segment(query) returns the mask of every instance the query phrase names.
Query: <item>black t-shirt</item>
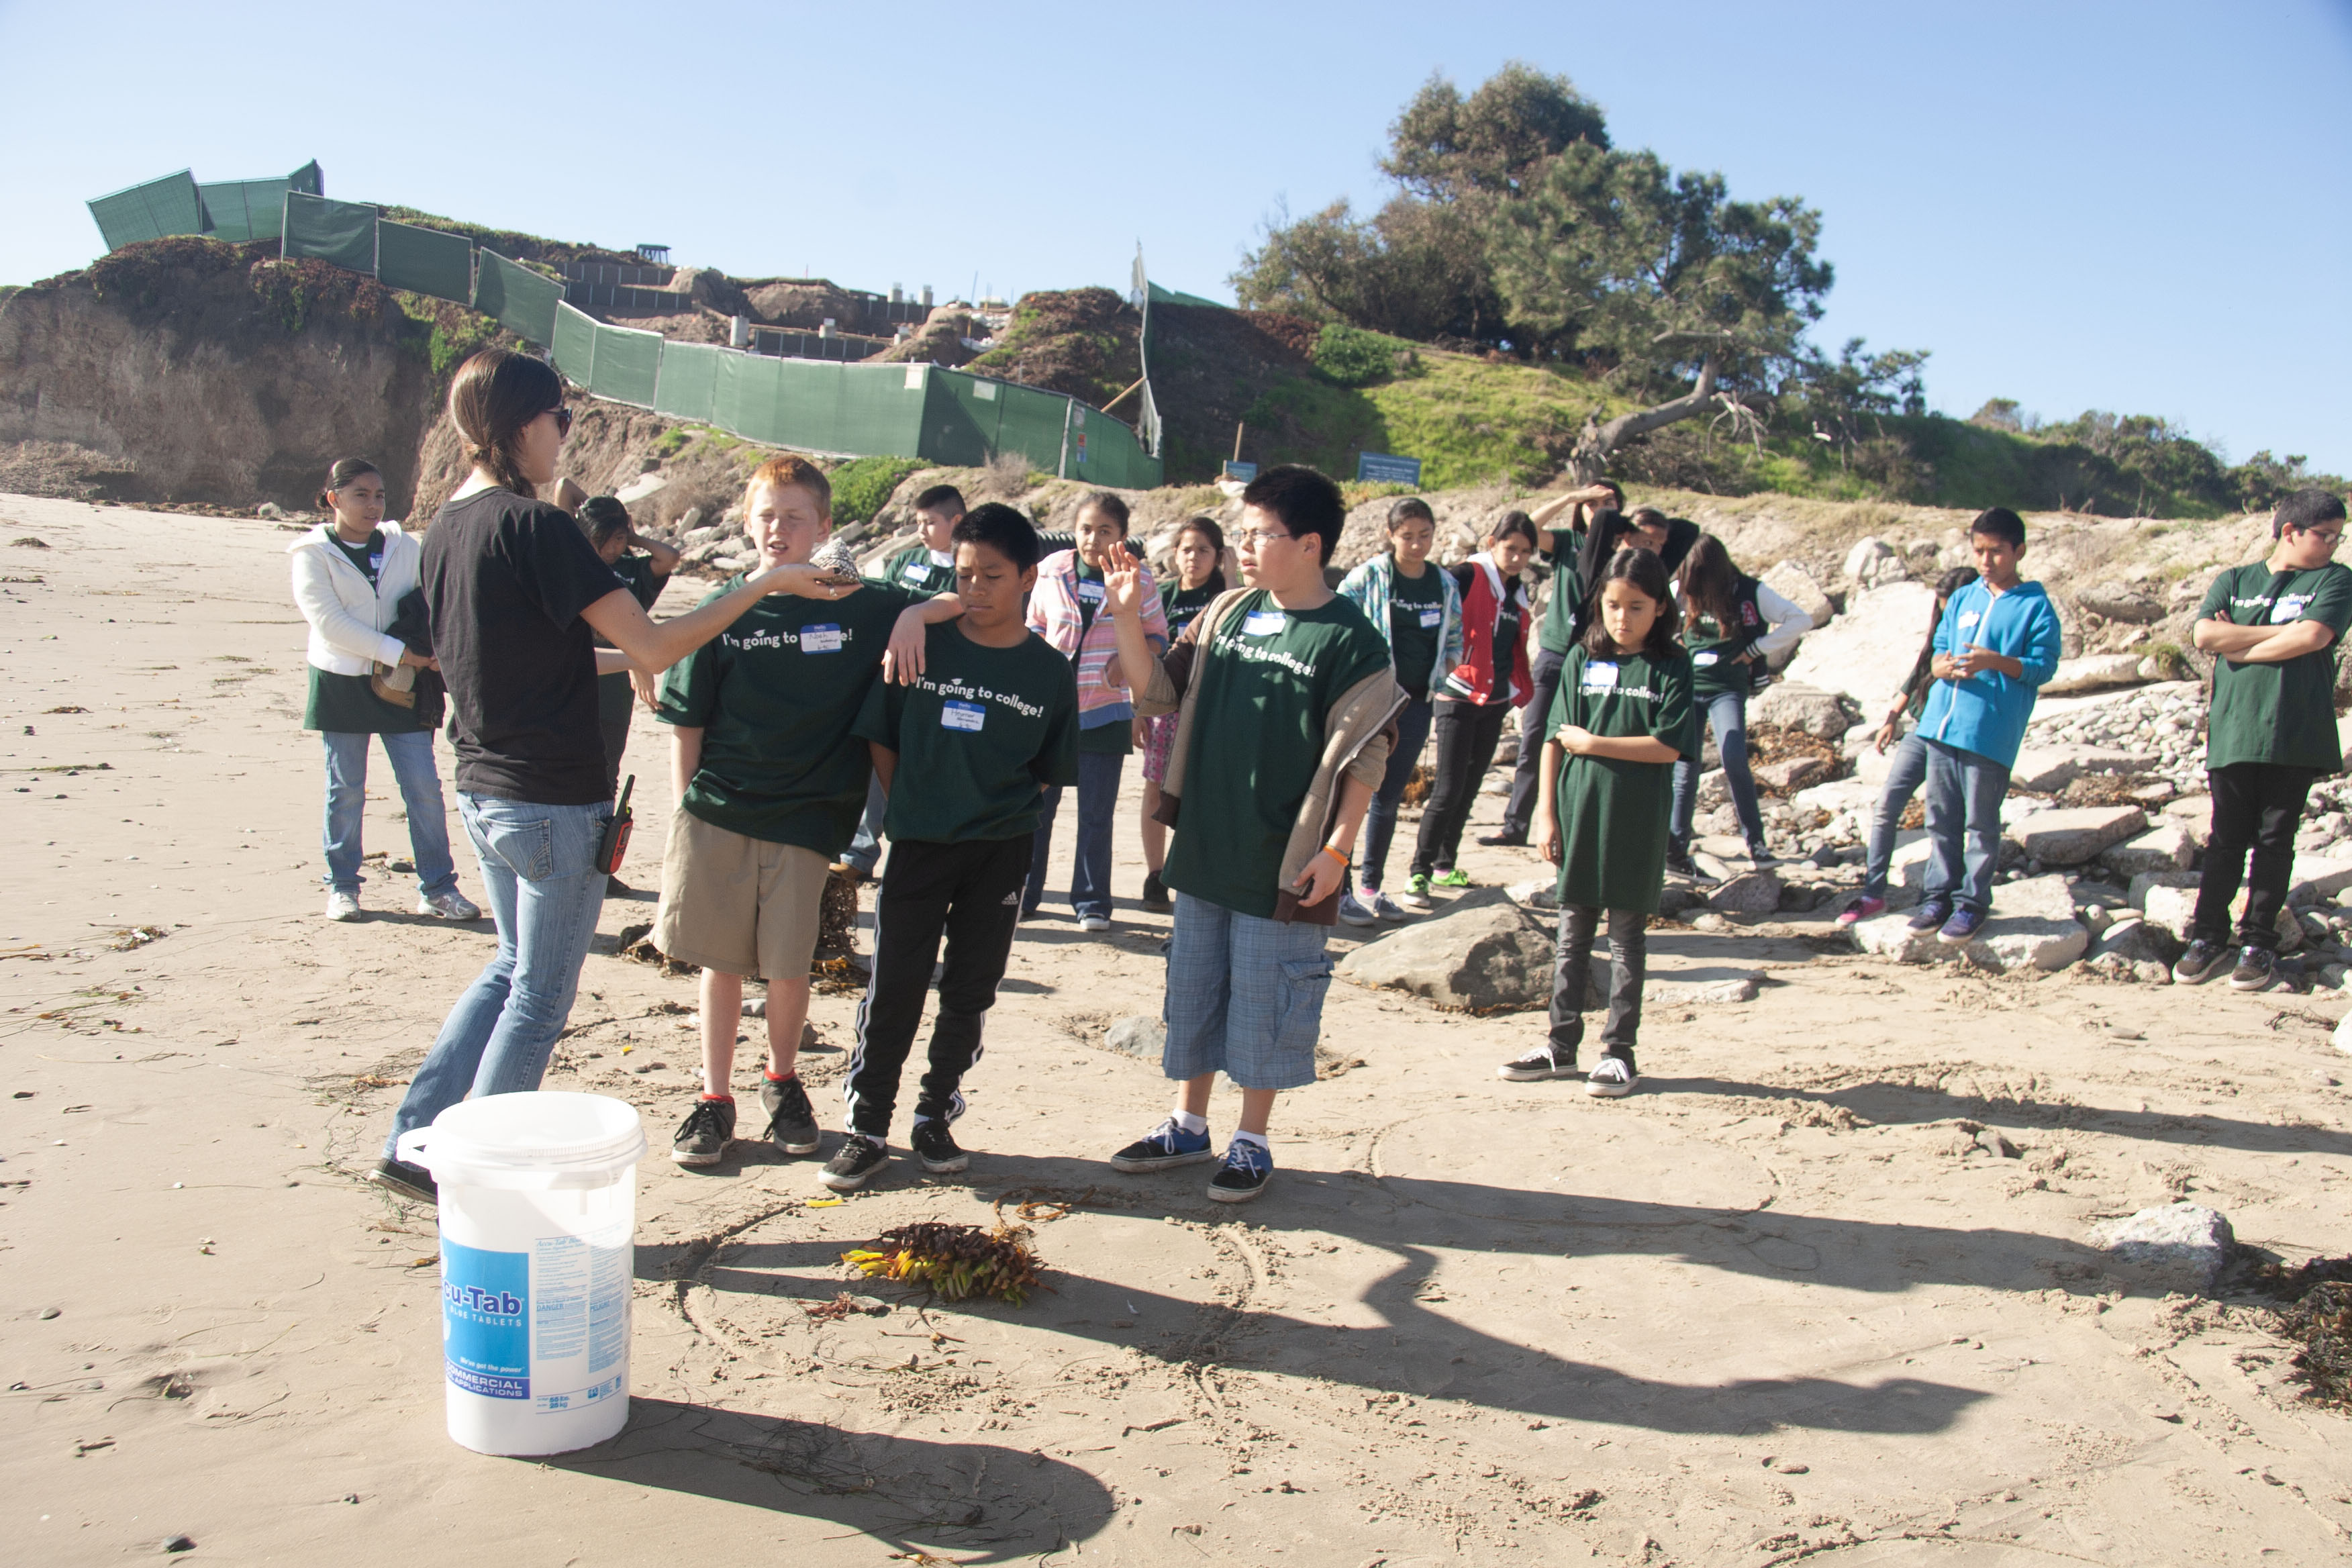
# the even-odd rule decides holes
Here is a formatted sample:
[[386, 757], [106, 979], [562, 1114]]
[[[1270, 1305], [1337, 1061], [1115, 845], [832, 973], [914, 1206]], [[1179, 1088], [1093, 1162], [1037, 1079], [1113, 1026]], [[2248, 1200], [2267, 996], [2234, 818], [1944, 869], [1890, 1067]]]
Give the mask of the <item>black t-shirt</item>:
[[493, 489], [444, 505], [428, 531], [423, 549], [422, 583], [430, 607], [434, 646], [448, 691], [456, 787], [464, 792], [548, 805], [594, 805], [608, 800], [606, 763], [599, 722], [593, 634], [581, 610], [623, 587], [567, 514], [551, 505]]

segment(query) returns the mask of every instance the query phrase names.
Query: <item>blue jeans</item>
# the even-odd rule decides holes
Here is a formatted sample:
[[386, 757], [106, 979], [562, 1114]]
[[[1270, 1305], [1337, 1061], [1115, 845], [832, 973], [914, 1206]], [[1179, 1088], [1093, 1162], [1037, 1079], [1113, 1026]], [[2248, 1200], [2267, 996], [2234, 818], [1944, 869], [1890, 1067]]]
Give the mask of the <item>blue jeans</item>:
[[[1078, 757], [1078, 828], [1070, 899], [1076, 915], [1108, 917], [1111, 912], [1112, 827], [1125, 755], [1081, 752]], [[1043, 899], [1054, 826], [1064, 790], [1053, 785], [1044, 792], [1041, 816], [1022, 909], [1024, 917], [1036, 911]]]
[[[1745, 716], [1746, 693], [1723, 691], [1703, 700], [1704, 721], [1714, 730], [1727, 787], [1745, 837], [1752, 846], [1764, 837], [1755, 783], [1748, 763]], [[1699, 758], [1694, 756], [1679, 758], [1674, 764], [1669, 831], [1675, 845], [1686, 847], [1691, 835], [1699, 776]]]
[[[1364, 826], [1365, 844], [1360, 858], [1362, 887], [1369, 891], [1381, 889], [1386, 861], [1393, 837], [1400, 801], [1425, 745], [1433, 720], [1433, 703], [1426, 696], [1410, 700], [1394, 717], [1399, 734], [1381, 784], [1368, 806]], [[1345, 879], [1343, 892], [1353, 892], [1357, 881], [1352, 869]]]
[[1928, 766], [1927, 743], [1916, 729], [1897, 742], [1869, 833], [1863, 896], [1884, 899], [1901, 816], [1927, 777]]
[[880, 857], [879, 841], [887, 811], [887, 797], [877, 776], [870, 778], [865, 808], [856, 833], [849, 846], [839, 858], [840, 863], [850, 867], [868, 878], [872, 877]]
[[1981, 913], [1990, 910], [1993, 874], [1998, 866], [2000, 829], [2000, 808], [2009, 785], [2011, 768], [1979, 754], [1930, 740], [1924, 742], [1927, 751], [1926, 826], [1932, 844], [1925, 889], [1927, 900], [1942, 898]]
[[526, 803], [459, 792], [460, 813], [477, 853], [488, 907], [497, 925], [498, 952], [455, 1005], [396, 1113], [385, 1154], [402, 1132], [430, 1124], [442, 1110], [473, 1096], [536, 1090], [556, 1040], [565, 1026], [608, 880], [593, 864], [612, 805], [566, 805]]
[[[404, 805], [415, 864], [422, 895], [428, 898], [456, 890], [457, 879], [446, 827], [446, 807], [435, 758], [432, 731], [380, 734]], [[337, 890], [356, 894], [362, 882], [362, 826], [369, 733], [321, 731], [327, 769], [322, 844], [328, 866], [327, 881]]]

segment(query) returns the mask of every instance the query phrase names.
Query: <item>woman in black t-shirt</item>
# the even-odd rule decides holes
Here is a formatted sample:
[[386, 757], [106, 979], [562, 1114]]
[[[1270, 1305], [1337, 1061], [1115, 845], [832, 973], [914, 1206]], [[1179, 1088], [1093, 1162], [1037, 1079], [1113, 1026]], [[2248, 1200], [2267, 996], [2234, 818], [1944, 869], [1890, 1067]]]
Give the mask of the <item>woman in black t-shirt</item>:
[[[807, 565], [776, 567], [688, 614], [656, 625], [591, 546], [571, 516], [536, 497], [551, 481], [572, 418], [560, 377], [545, 361], [494, 348], [467, 360], [452, 384], [448, 410], [474, 465], [467, 481], [438, 511], [423, 549], [422, 575], [436, 657], [448, 689], [457, 791], [499, 939], [495, 957], [458, 1000], [405, 1095], [372, 1180], [408, 1196], [434, 1201], [433, 1176], [399, 1154], [399, 1139], [470, 1095], [534, 1090], [566, 1021], [607, 882], [597, 851], [612, 813], [596, 685], [599, 669], [659, 672], [708, 641], [771, 592], [835, 600], [856, 589], [858, 579]], [[887, 667], [920, 672], [920, 636], [905, 649], [895, 637]], [[617, 646], [601, 652], [593, 646], [598, 633]]]

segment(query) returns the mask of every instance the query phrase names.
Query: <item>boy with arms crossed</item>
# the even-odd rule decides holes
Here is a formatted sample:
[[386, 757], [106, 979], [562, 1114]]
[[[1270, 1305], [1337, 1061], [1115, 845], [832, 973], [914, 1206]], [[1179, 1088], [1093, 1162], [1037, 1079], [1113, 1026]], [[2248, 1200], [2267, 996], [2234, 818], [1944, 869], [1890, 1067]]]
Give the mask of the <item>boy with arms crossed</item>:
[[1076, 783], [1078, 690], [1070, 662], [1024, 625], [1023, 595], [1034, 584], [1039, 544], [1030, 522], [1011, 508], [989, 502], [964, 515], [955, 531], [960, 620], [929, 627], [924, 673], [912, 686], [877, 680], [869, 689], [853, 733], [869, 742], [875, 772], [887, 797], [887, 830], [894, 845], [876, 907], [874, 968], [857, 1016], [858, 1042], [845, 1088], [849, 1131], [820, 1178], [835, 1191], [859, 1188], [886, 1163], [888, 1125], [944, 932], [948, 943], [939, 1007], [908, 1142], [927, 1172], [948, 1174], [969, 1164], [950, 1127], [966, 1108], [960, 1083], [982, 1054], [983, 1023], [1007, 964], [1045, 787]]
[[1407, 699], [1394, 680], [1386, 641], [1356, 605], [1327, 588], [1323, 570], [1345, 521], [1339, 487], [1314, 469], [1286, 464], [1265, 470], [1244, 489], [1238, 546], [1249, 586], [1223, 595], [1192, 620], [1164, 658], [1147, 641], [1141, 573], [1131, 565], [1106, 574], [1106, 599], [1124, 669], [1134, 672], [1138, 712], [1180, 715], [1161, 794], [1160, 820], [1177, 830], [1164, 878], [1177, 898], [1166, 987], [1164, 1072], [1181, 1083], [1175, 1111], [1155, 1130], [1111, 1157], [1115, 1169], [1144, 1171], [1215, 1159], [1205, 1115], [1215, 1074], [1222, 1069], [1244, 1093], [1239, 1128], [1207, 1193], [1218, 1202], [1247, 1202], [1264, 1190], [1274, 1166], [1265, 1131], [1276, 1093], [1315, 1081], [1314, 1048], [1331, 970], [1323, 948], [1360, 826], [1386, 768], [1396, 714]]
[[[922, 671], [926, 626], [961, 613], [952, 595], [925, 600], [903, 588], [840, 577], [833, 601], [770, 599], [667, 674], [656, 715], [673, 727], [673, 777], [678, 803], [670, 823], [654, 942], [666, 955], [699, 965], [704, 1092], [673, 1139], [672, 1159], [688, 1166], [717, 1163], [734, 1132], [731, 1072], [745, 976], [768, 980], [769, 1066], [761, 1089], [769, 1141], [783, 1153], [813, 1153], [819, 1143], [816, 1118], [793, 1068], [810, 996], [809, 973], [829, 865], [855, 832], [872, 769], [866, 751], [848, 734], [879, 668], [905, 680]], [[746, 531], [760, 551], [760, 570], [807, 562], [830, 533], [830, 486], [821, 470], [799, 456], [772, 458], [753, 473], [746, 491]]]
[[2230, 908], [2243, 878], [2249, 885], [2248, 904], [2236, 933], [2241, 957], [2230, 977], [2232, 990], [2262, 991], [2274, 982], [2278, 919], [2291, 882], [2295, 832], [2314, 778], [2344, 767], [2333, 703], [2335, 645], [2352, 623], [2352, 570], [2333, 560], [2347, 515], [2342, 498], [2313, 489], [2287, 497], [2273, 512], [2274, 549], [2266, 560], [2223, 571], [2210, 586], [2194, 628], [2195, 647], [2216, 657], [2209, 725], [2208, 771], [2212, 802], [2211, 831], [2187, 950], [2174, 967], [2175, 979], [2192, 984], [2208, 980], [2228, 956]]

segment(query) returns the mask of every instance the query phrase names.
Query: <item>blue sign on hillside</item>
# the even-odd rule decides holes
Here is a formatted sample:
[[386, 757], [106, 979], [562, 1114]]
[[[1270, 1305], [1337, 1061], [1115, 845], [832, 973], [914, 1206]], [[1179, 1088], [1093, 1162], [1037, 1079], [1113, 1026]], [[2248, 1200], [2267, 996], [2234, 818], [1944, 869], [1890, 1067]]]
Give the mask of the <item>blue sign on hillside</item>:
[[1418, 458], [1367, 451], [1360, 454], [1357, 477], [1358, 482], [1398, 483], [1415, 489], [1420, 488], [1423, 462]]
[[1258, 464], [1229, 461], [1223, 465], [1223, 477], [1246, 483], [1255, 479], [1258, 473]]

